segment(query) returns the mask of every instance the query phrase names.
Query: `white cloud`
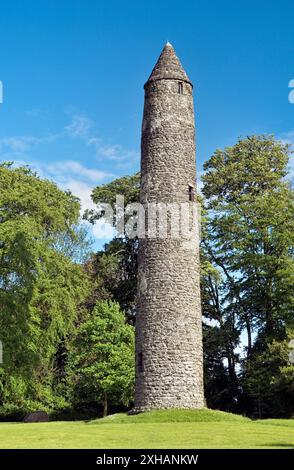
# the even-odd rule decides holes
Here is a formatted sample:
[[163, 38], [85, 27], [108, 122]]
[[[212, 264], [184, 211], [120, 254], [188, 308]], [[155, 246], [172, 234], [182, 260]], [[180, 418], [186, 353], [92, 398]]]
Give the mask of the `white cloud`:
[[[102, 248], [103, 244], [110, 240], [114, 237], [114, 229], [109, 224], [105, 224], [102, 220], [98, 220], [94, 225], [89, 222], [85, 220], [81, 220], [81, 225], [84, 226], [88, 233], [90, 239], [94, 242], [93, 249], [99, 250]], [[95, 209], [96, 207], [91, 198], [91, 195], [93, 187], [92, 186], [80, 181], [72, 179], [68, 179], [70, 180], [58, 185], [64, 189], [68, 189], [75, 195], [80, 198], [81, 208], [81, 218], [86, 209]]]
[[96, 147], [96, 153], [98, 158], [101, 156], [106, 157], [112, 160], [119, 161], [132, 161], [136, 160], [139, 156], [138, 152], [131, 150], [125, 150], [122, 146], [118, 145], [100, 145]]
[[86, 116], [85, 115], [75, 114], [72, 118], [72, 120], [70, 124], [64, 127], [69, 136], [73, 137], [82, 138], [88, 138], [90, 130], [93, 126], [93, 122]]
[[85, 115], [74, 114], [71, 121], [65, 128], [66, 133], [71, 137], [82, 139], [87, 146], [91, 146], [94, 148], [96, 157], [99, 161], [101, 158], [119, 162], [125, 162], [132, 163], [139, 158], [139, 154], [137, 151], [126, 149], [122, 146], [118, 144], [106, 144], [99, 136], [95, 135], [93, 121]]
[[[56, 140], [58, 144], [62, 139], [79, 139], [87, 147], [93, 148], [93, 153], [97, 160], [110, 161], [110, 165], [117, 167], [132, 163], [139, 159], [139, 153], [133, 150], [125, 149], [122, 145], [105, 143], [95, 132], [95, 127], [93, 121], [84, 114], [75, 113], [72, 117], [70, 122], [58, 133], [45, 135], [40, 137], [29, 135], [13, 136], [5, 138], [0, 138], [0, 157], [4, 160], [9, 160], [14, 161], [17, 166], [24, 165], [28, 165], [34, 170], [43, 178], [47, 178], [55, 181], [58, 186], [64, 190], [69, 190], [81, 200], [81, 216], [86, 209], [94, 209], [95, 206], [91, 198], [92, 191], [95, 186], [115, 177], [112, 173], [95, 168], [87, 166], [79, 161], [75, 161], [70, 159], [54, 162], [44, 162], [44, 160], [33, 160], [32, 153], [35, 147], [50, 143]], [[106, 241], [113, 237], [113, 228], [99, 220], [94, 226], [87, 224], [92, 235], [97, 239]], [[31, 110], [28, 115], [36, 117], [39, 115], [39, 110]]]
[[70, 190], [74, 195], [78, 196], [81, 202], [81, 216], [86, 209], [94, 209], [95, 206], [91, 198], [92, 191], [95, 186], [114, 176], [110, 173], [104, 172], [97, 169], [89, 168], [78, 162], [69, 160], [53, 163], [49, 165], [42, 163], [32, 164], [31, 166], [36, 169], [39, 174], [54, 181], [64, 190]]
[[[86, 209], [95, 209], [96, 207], [91, 198], [91, 195], [93, 187], [83, 182], [71, 179], [67, 181], [63, 189], [68, 189], [75, 195], [79, 197], [81, 204], [81, 216]], [[103, 220], [99, 220], [93, 225], [86, 221], [83, 221], [83, 224], [87, 229], [92, 237], [97, 240], [103, 240], [104, 242], [113, 238], [114, 236], [114, 229], [110, 225], [103, 222]]]
[[[0, 138], [0, 150], [1, 158], [13, 160], [26, 160], [30, 151], [37, 145], [47, 144], [62, 138], [77, 138], [83, 141], [85, 145], [93, 148], [95, 156], [98, 161], [102, 159], [116, 162], [117, 166], [127, 164], [132, 164], [139, 160], [139, 152], [131, 149], [125, 149], [122, 145], [105, 143], [101, 138], [94, 133], [94, 123], [90, 118], [83, 114], [74, 114], [69, 124], [65, 126], [63, 130], [58, 133], [45, 135], [40, 137], [29, 135], [13, 136], [5, 138]], [[93, 180], [100, 179], [99, 174], [92, 171], [92, 178], [89, 172], [88, 177]], [[74, 161], [69, 163], [72, 166], [71, 171], [75, 171], [74, 166]], [[86, 176], [84, 172], [82, 176]]]
[[[96, 207], [92, 200], [91, 195], [94, 185], [94, 178], [96, 183], [105, 178], [107, 174], [99, 171], [90, 169], [77, 162], [65, 161], [66, 162], [61, 162], [56, 165], [49, 165], [47, 166], [38, 162], [29, 162], [29, 166], [35, 170], [41, 177], [51, 179], [63, 190], [69, 190], [80, 199], [81, 207], [81, 218], [87, 208], [89, 210], [97, 208]], [[100, 220], [93, 225], [86, 221], [81, 221], [88, 231], [90, 238], [96, 240], [93, 247], [95, 249], [101, 249], [102, 245], [113, 238], [114, 234], [114, 229], [109, 225]], [[14, 163], [18, 166], [28, 164], [28, 162], [18, 161]], [[80, 178], [84, 176], [84, 181]]]
[[15, 137], [4, 138], [0, 139], [0, 151], [3, 152], [25, 152], [31, 149], [32, 146], [40, 142], [40, 139], [36, 137], [30, 136], [13, 136]]
[[46, 166], [46, 170], [56, 179], [62, 180], [66, 180], [74, 174], [79, 180], [81, 179], [95, 183], [101, 182], [104, 179], [115, 176], [113, 174], [92, 168], [88, 168], [84, 166], [80, 163], [75, 161], [70, 160], [66, 160], [51, 164]]
[[13, 136], [5, 138], [0, 138], [0, 157], [4, 160], [20, 160], [24, 159], [33, 147], [42, 144], [49, 143], [59, 138], [59, 134], [50, 134], [40, 137], [29, 135], [17, 136]]
[[96, 222], [95, 225], [92, 225], [92, 233], [95, 239], [107, 241], [105, 240], [111, 240], [115, 235], [115, 229], [110, 224], [106, 223], [101, 219]]
[[29, 161], [25, 160], [16, 160], [14, 163], [15, 166], [22, 166], [29, 165], [40, 177], [52, 180], [63, 190], [70, 190], [74, 195], [78, 196], [81, 202], [81, 214], [87, 209], [94, 209], [96, 205], [92, 202], [91, 195], [92, 191], [95, 185], [99, 184], [108, 178], [114, 177], [112, 174], [86, 167], [78, 162], [70, 161], [63, 161], [48, 165], [42, 162]]
[[81, 200], [81, 210], [82, 214], [86, 209], [93, 209], [95, 208], [95, 204], [93, 202], [91, 198], [91, 194], [93, 189], [93, 187], [84, 182], [76, 180], [77, 179], [69, 179], [60, 183], [59, 184], [57, 180], [56, 182], [64, 189], [68, 189]]
[[286, 144], [290, 144], [292, 147], [294, 144], [294, 130], [290, 130], [292, 131], [285, 132], [279, 135], [278, 138], [279, 139]]

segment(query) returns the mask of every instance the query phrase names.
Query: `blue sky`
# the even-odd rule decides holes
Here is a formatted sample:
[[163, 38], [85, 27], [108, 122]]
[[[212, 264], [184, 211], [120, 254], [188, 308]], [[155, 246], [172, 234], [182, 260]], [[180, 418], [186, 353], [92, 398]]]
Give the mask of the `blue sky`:
[[4, 90], [4, 100], [0, 107], [0, 159], [28, 163], [38, 170], [41, 175], [52, 178], [63, 188], [69, 188], [81, 198], [84, 207], [89, 206], [91, 188], [119, 176], [133, 173], [139, 169], [140, 130], [143, 105], [143, 86], [165, 43], [168, 39], [173, 45], [195, 87], [195, 107], [197, 123], [197, 167], [200, 175], [203, 162], [218, 148], [233, 144], [238, 137], [256, 133], [273, 133], [284, 139], [294, 141], [294, 105], [289, 102], [289, 81], [294, 78], [294, 3], [290, 1], [197, 1], [149, 0], [145, 2], [134, 1], [62, 0], [1, 1], [0, 22], [0, 77]]

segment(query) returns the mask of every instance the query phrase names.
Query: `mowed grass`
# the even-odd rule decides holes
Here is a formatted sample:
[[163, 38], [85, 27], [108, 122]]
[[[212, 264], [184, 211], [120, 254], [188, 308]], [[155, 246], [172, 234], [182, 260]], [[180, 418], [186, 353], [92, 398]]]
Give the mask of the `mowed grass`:
[[148, 412], [133, 416], [122, 414], [111, 415], [106, 418], [86, 422], [82, 421], [38, 423], [34, 424], [26, 423], [0, 423], [1, 449], [31, 448], [60, 449], [64, 448], [77, 449], [84, 449], [88, 448], [105, 449], [115, 448], [122, 449], [161, 449], [175, 448], [182, 449], [223, 448], [233, 449], [244, 448], [258, 448], [262, 449], [271, 448], [294, 448], [294, 419], [288, 420], [266, 420], [252, 421], [247, 418], [227, 413], [204, 409], [206, 410], [177, 410]]

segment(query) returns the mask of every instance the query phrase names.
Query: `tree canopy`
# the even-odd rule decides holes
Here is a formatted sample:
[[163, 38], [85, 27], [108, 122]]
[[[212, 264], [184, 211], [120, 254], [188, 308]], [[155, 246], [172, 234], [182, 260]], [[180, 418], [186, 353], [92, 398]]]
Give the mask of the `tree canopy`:
[[79, 234], [76, 227], [79, 217], [80, 204], [77, 198], [68, 192], [63, 192], [52, 182], [41, 179], [27, 167], [15, 168], [8, 164], [1, 164], [0, 169], [0, 302], [0, 336], [3, 346], [3, 363], [1, 371], [2, 385], [0, 399], [3, 405], [10, 403], [18, 407], [30, 402], [41, 402], [49, 407], [53, 398], [52, 388], [56, 377], [54, 364], [59, 346], [65, 341], [72, 331], [77, 317], [79, 303], [83, 300], [88, 288], [82, 266], [77, 264], [64, 250], [58, 248], [60, 237], [64, 239], [64, 247], [74, 244], [78, 250], [79, 242]]
[[[136, 317], [137, 267], [138, 240], [119, 233], [98, 252], [89, 252], [86, 232], [80, 225], [80, 204], [78, 198], [49, 181], [41, 178], [27, 167], [16, 168], [9, 162], [0, 165], [0, 339], [3, 345], [3, 362], [0, 366], [0, 416], [7, 416], [10, 412], [44, 409], [55, 413], [59, 410], [88, 413], [93, 403], [99, 412], [130, 406], [133, 400], [134, 382], [134, 326]], [[205, 391], [208, 407], [242, 413], [255, 417], [288, 417], [294, 411], [294, 365], [290, 353], [294, 338], [294, 192], [288, 168], [290, 148], [272, 136], [249, 136], [226, 148], [216, 150], [204, 165], [202, 194], [197, 197], [202, 206], [201, 267], [201, 288], [203, 320]], [[122, 177], [93, 189], [92, 197], [97, 209], [86, 211], [84, 218], [95, 224], [103, 215], [103, 203], [115, 205], [117, 195], [124, 196], [125, 204], [138, 202], [140, 174]], [[118, 211], [115, 222], [126, 216]]]

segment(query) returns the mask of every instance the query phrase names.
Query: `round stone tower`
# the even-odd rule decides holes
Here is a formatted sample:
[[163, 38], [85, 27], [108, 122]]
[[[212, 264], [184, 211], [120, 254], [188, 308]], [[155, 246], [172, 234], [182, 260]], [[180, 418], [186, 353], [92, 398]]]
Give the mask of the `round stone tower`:
[[[142, 129], [141, 156], [141, 182], [140, 201], [148, 214], [146, 224], [148, 228], [147, 232], [139, 237], [138, 298], [138, 309], [136, 321], [136, 387], [135, 410], [140, 411], [164, 408], [204, 408], [202, 333], [200, 293], [198, 230], [198, 221], [190, 218], [188, 235], [178, 228], [175, 215], [182, 214], [196, 204], [194, 200], [196, 177], [195, 150], [195, 132], [193, 102], [193, 87], [171, 45], [167, 42], [145, 86], [145, 99]], [[167, 229], [167, 236], [162, 229], [163, 221], [161, 209], [167, 208], [165, 220]], [[151, 215], [155, 211], [158, 216], [157, 222], [151, 225]]]

